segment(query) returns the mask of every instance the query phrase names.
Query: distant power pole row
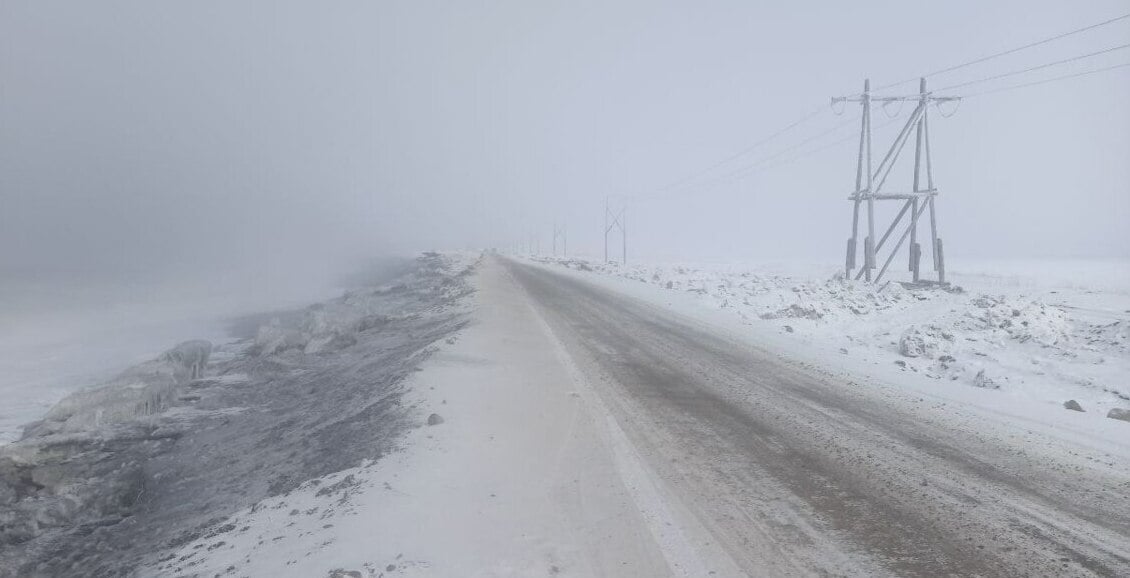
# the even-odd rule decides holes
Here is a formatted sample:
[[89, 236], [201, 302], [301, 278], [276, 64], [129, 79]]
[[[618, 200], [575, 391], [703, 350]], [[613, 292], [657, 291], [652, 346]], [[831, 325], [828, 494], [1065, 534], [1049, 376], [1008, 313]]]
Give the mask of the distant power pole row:
[[[909, 239], [909, 268], [914, 282], [920, 282], [921, 245], [918, 241], [918, 223], [923, 214], [928, 211], [932, 260], [939, 284], [945, 284], [945, 271], [943, 245], [937, 232], [936, 201], [937, 191], [933, 178], [929, 136], [928, 107], [930, 103], [960, 100], [960, 97], [933, 96], [926, 88], [926, 79], [921, 77], [919, 94], [906, 96], [876, 97], [871, 94], [870, 80], [865, 80], [863, 93], [857, 96], [832, 98], [832, 103], [845, 102], [859, 102], [863, 109], [855, 189], [848, 198], [853, 202], [852, 231], [847, 243], [845, 271], [848, 279], [856, 267], [857, 243], [861, 205], [866, 202], [867, 232], [863, 245], [864, 264], [854, 277], [879, 282], [905, 242]], [[878, 166], [872, 167], [872, 136], [871, 115], [873, 102], [908, 102], [917, 102], [916, 107]], [[912, 132], [916, 138], [912, 190], [901, 192], [882, 192], [890, 173]], [[875, 201], [901, 201], [902, 207], [876, 243], [875, 239]], [[909, 211], [909, 222], [878, 272], [872, 273], [877, 267], [876, 256]]]

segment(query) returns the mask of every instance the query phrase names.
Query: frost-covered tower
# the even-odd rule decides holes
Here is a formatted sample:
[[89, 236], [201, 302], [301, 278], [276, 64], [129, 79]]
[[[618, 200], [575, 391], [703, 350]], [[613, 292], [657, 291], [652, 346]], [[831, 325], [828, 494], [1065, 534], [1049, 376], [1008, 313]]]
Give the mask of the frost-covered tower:
[[[856, 268], [856, 262], [861, 205], [866, 204], [866, 234], [862, 247], [864, 263], [854, 277], [878, 282], [909, 237], [909, 268], [914, 282], [920, 282], [921, 245], [918, 238], [919, 221], [928, 210], [932, 263], [937, 275], [936, 283], [945, 284], [945, 271], [943, 245], [937, 231], [936, 201], [937, 191], [933, 179], [929, 140], [928, 107], [932, 102], [955, 101], [960, 97], [941, 97], [932, 95], [926, 88], [926, 78], [921, 78], [919, 94], [906, 96], [878, 97], [871, 95], [870, 80], [865, 80], [863, 93], [855, 96], [833, 98], [831, 103], [860, 102], [862, 110], [861, 130], [855, 189], [849, 197], [853, 204], [851, 236], [848, 240], [845, 271], [849, 279]], [[877, 168], [872, 166], [872, 102], [886, 103], [916, 101], [915, 108]], [[913, 131], [916, 141], [914, 152], [913, 187], [909, 192], [883, 192], [883, 188], [900, 154], [903, 150]], [[875, 240], [875, 201], [898, 201], [903, 205], [880, 238]], [[876, 256], [883, 248], [909, 211], [909, 220], [878, 272]]]

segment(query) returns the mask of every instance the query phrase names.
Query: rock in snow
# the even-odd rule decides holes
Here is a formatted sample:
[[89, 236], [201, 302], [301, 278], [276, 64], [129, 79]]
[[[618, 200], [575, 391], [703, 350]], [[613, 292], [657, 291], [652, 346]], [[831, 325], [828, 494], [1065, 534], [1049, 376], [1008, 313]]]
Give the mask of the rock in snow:
[[977, 387], [992, 389], [999, 389], [1000, 386], [995, 383], [994, 380], [987, 376], [984, 369], [982, 369], [974, 376], [973, 384]]
[[1081, 406], [1076, 400], [1069, 400], [1064, 403], [1064, 407], [1069, 410], [1081, 412], [1085, 411]]
[[438, 425], [444, 423], [444, 419], [439, 415], [435, 413], [431, 413], [427, 419], [427, 425], [431, 426]]
[[1118, 420], [1130, 422], [1130, 409], [1113, 408], [1108, 412], [1107, 417]]

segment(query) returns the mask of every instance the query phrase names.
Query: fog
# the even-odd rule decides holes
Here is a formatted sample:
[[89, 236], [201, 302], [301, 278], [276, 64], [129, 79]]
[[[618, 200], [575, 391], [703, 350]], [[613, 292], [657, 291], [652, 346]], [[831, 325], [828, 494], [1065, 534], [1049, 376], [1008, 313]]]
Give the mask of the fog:
[[[1130, 575], [1130, 512], [1130, 477], [1130, 325], [1130, 3], [1126, 0], [821, 0], [0, 0], [0, 576], [229, 574], [272, 576], [475, 575], [1069, 574]], [[918, 121], [918, 79], [925, 74], [937, 98], [927, 117], [940, 244], [924, 224], [908, 246], [892, 240], [856, 285], [841, 279], [856, 186], [861, 106], [833, 99], [858, 96], [867, 78], [878, 96], [905, 99], [873, 106], [875, 168], [904, 124]], [[883, 188], [901, 203], [878, 203], [877, 234], [912, 196], [913, 138]], [[624, 217], [627, 267], [602, 262], [608, 208]], [[476, 261], [477, 251], [550, 254], [563, 227], [571, 260]], [[347, 286], [386, 284], [387, 289], [342, 293]], [[624, 250], [616, 234], [609, 255], [618, 261]]]
[[[316, 286], [369, 257], [437, 248], [512, 247], [532, 240], [548, 253], [554, 221], [568, 224], [570, 250], [599, 254], [605, 196], [628, 196], [630, 257], [838, 260], [848, 233], [855, 160], [853, 124], [831, 135], [849, 140], [789, 163], [719, 183], [711, 177], [774, 155], [859, 113], [852, 105], [838, 118], [826, 107], [830, 97], [858, 92], [866, 76], [883, 85], [1118, 16], [1125, 2], [861, 2], [488, 2], [56, 2], [4, 0], [0, 2], [0, 276], [68, 284], [138, 282], [252, 292]], [[962, 257], [1126, 257], [1130, 252], [1130, 76], [1125, 69], [969, 99], [949, 119], [932, 112], [932, 135], [941, 232], [956, 270]], [[1130, 42], [1130, 20], [945, 75], [940, 84], [958, 83]], [[969, 92], [1125, 62], [1126, 51], [970, 88]], [[673, 188], [666, 185], [702, 171], [821, 106], [825, 113], [728, 164]], [[879, 156], [894, 133], [889, 129], [874, 144]]]

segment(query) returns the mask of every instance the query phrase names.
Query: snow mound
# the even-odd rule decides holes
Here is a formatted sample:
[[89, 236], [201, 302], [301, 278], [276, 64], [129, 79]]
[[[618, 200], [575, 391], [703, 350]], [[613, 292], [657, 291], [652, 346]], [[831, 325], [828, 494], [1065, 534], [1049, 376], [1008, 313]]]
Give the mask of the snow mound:
[[821, 307], [818, 309], [815, 305], [802, 305], [797, 303], [793, 303], [787, 307], [759, 315], [760, 318], [768, 320], [786, 318], [800, 318], [813, 320], [817, 320], [823, 318], [827, 307]]
[[953, 352], [955, 339], [953, 333], [934, 325], [918, 326], [912, 325], [905, 330], [899, 339], [899, 353], [906, 357], [920, 357], [932, 359], [937, 359]]
[[251, 352], [262, 357], [276, 356], [292, 351], [300, 351], [304, 354], [323, 354], [341, 350], [357, 344], [357, 334], [385, 326], [394, 319], [387, 314], [387, 302], [390, 297], [402, 296], [407, 299], [414, 292], [426, 292], [440, 298], [438, 302], [449, 302], [465, 295], [470, 289], [461, 279], [470, 274], [478, 257], [460, 254], [442, 254], [428, 252], [417, 259], [418, 268], [391, 284], [348, 291], [340, 298], [307, 307], [296, 319], [286, 320], [277, 317], [259, 328]]
[[1130, 353], [1130, 323], [1121, 320], [1108, 323], [1094, 324], [1086, 324], [1078, 329], [1075, 337], [1093, 351], [1109, 351], [1123, 353]]
[[969, 302], [975, 308], [966, 314], [969, 322], [962, 324], [973, 330], [986, 330], [992, 333], [1005, 334], [1008, 338], [1023, 342], [1033, 341], [1047, 347], [1068, 344], [1071, 340], [1072, 326], [1063, 310], [1038, 301], [1024, 298], [1008, 298], [1004, 296], [995, 297], [986, 295], [979, 295]]
[[696, 293], [707, 299], [716, 307], [750, 309], [755, 316], [766, 320], [789, 319], [836, 322], [912, 306], [916, 302], [931, 299], [932, 292], [910, 292], [897, 283], [876, 287], [835, 275], [823, 280], [799, 280], [778, 275], [743, 272], [714, 271], [690, 266], [624, 266], [614, 263], [594, 263], [576, 259], [538, 258], [539, 262], [561, 265], [571, 269], [614, 275], [675, 290]]

